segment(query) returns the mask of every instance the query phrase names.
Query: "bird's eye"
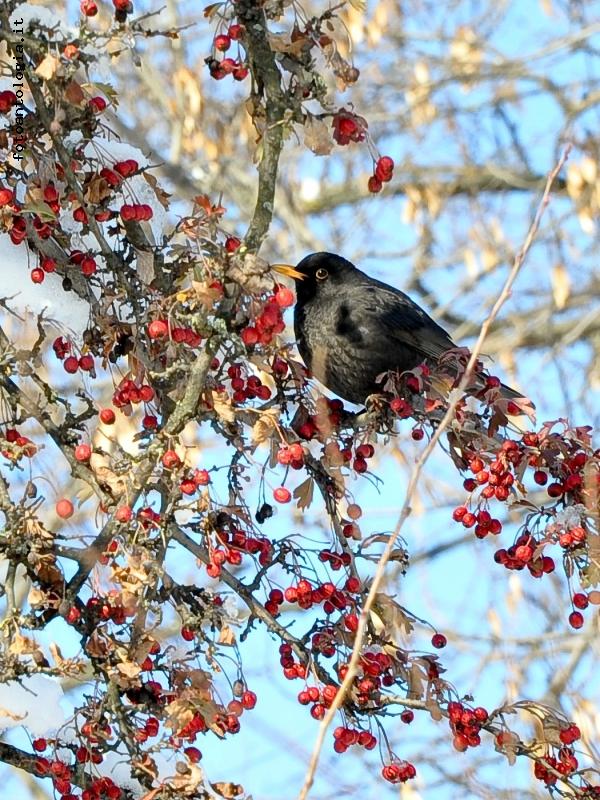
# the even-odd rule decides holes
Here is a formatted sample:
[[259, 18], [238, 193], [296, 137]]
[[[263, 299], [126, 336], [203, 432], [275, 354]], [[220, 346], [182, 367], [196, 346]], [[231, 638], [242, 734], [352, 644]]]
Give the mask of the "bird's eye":
[[329, 274], [327, 270], [323, 268], [319, 268], [316, 272], [316, 276], [317, 280], [323, 281], [327, 278]]

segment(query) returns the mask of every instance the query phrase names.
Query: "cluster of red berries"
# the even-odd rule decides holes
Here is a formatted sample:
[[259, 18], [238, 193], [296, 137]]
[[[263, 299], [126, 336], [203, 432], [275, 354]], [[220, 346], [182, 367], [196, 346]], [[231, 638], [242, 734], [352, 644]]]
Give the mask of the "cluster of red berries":
[[153, 216], [153, 210], [149, 204], [123, 204], [121, 207], [119, 212], [123, 221], [145, 221], [150, 220]]
[[88, 720], [81, 726], [81, 733], [88, 743], [95, 745], [109, 740], [113, 736], [112, 727], [104, 720]]
[[573, 594], [572, 601], [574, 607], [579, 610], [573, 610], [570, 614], [568, 619], [570, 624], [573, 628], [578, 629], [582, 627], [584, 623], [584, 618], [581, 610], [585, 610], [588, 606], [590, 601], [588, 595], [582, 592], [577, 592]]
[[104, 598], [96, 596], [90, 597], [86, 604], [89, 619], [95, 618], [100, 621], [110, 621], [120, 625], [125, 623], [127, 618], [135, 615], [136, 611], [135, 607], [126, 607], [122, 606], [120, 593], [115, 590], [110, 590]]
[[283, 669], [284, 677], [289, 680], [292, 680], [296, 678], [305, 679], [307, 674], [307, 668], [305, 664], [294, 661], [293, 653], [293, 649], [291, 645], [287, 643], [282, 643], [279, 648], [280, 658], [280, 663]]
[[287, 466], [289, 465], [292, 469], [299, 470], [304, 466], [304, 449], [300, 443], [293, 443], [289, 445], [281, 445], [277, 453], [277, 462], [282, 465]]
[[331, 658], [335, 656], [336, 652], [336, 635], [334, 627], [330, 626], [324, 626], [317, 632], [313, 633], [311, 640], [311, 647], [313, 652], [322, 654], [325, 658]]
[[[349, 552], [336, 553], [328, 549], [324, 549], [319, 552], [318, 557], [322, 563], [329, 563], [332, 570], [337, 571], [343, 567], [347, 567], [351, 564], [352, 558]], [[345, 588], [350, 591], [357, 592], [360, 590], [360, 582], [358, 578], [351, 577], [349, 578]], [[358, 588], [348, 588], [358, 586]]]
[[116, 184], [114, 175], [115, 171], [122, 178], [128, 178], [135, 174], [139, 171], [139, 163], [134, 159], [125, 159], [125, 160], [117, 162], [113, 165], [113, 171], [109, 168], [104, 168], [100, 171], [100, 175], [106, 179], [113, 187], [119, 185], [120, 181], [118, 178]]
[[90, 354], [85, 354], [79, 357], [75, 355], [68, 355], [72, 350], [72, 346], [70, 342], [61, 337], [57, 337], [54, 341], [52, 347], [57, 358], [63, 362], [63, 369], [70, 374], [75, 374], [78, 370], [91, 373], [94, 377], [95, 371], [94, 357]]
[[383, 766], [381, 774], [384, 779], [393, 784], [404, 782], [414, 778], [416, 775], [416, 769], [410, 762], [402, 761]]
[[[36, 774], [41, 777], [51, 777], [56, 792], [64, 800], [107, 800], [119, 800], [123, 795], [122, 791], [110, 777], [101, 777], [92, 779], [87, 787], [77, 796], [72, 793], [73, 772], [71, 767], [59, 758], [49, 759], [43, 756], [37, 756], [34, 767]], [[98, 750], [80, 746], [76, 751], [76, 762], [80, 763], [91, 762], [98, 765], [103, 760], [102, 755]], [[46, 739], [40, 738], [33, 741], [33, 749], [40, 753], [47, 749], [48, 744]]]
[[12, 461], [16, 462], [23, 456], [30, 458], [34, 456], [37, 451], [36, 445], [27, 437], [22, 435], [14, 428], [7, 428], [2, 436], [9, 444], [14, 445], [14, 448], [7, 448], [0, 450], [1, 455]]
[[393, 159], [388, 156], [382, 156], [376, 162], [373, 175], [368, 179], [368, 190], [372, 193], [377, 193], [381, 191], [384, 183], [391, 181], [393, 176], [394, 164]]
[[238, 41], [242, 39], [244, 34], [244, 26], [233, 22], [228, 28], [227, 33], [217, 34], [214, 39], [213, 44], [216, 50], [220, 52], [225, 52], [230, 48], [232, 41]]
[[42, 257], [39, 266], [33, 269], [30, 276], [33, 283], [39, 284], [43, 282], [46, 274], [50, 274], [56, 272], [57, 262], [50, 257]]
[[346, 608], [354, 605], [352, 598], [343, 590], [336, 588], [334, 584], [328, 581], [314, 588], [308, 580], [301, 578], [296, 585], [286, 588], [284, 594], [286, 602], [297, 603], [299, 607], [305, 610], [310, 609], [314, 605], [323, 604], [324, 613], [331, 614], [336, 610], [342, 611]]
[[543, 762], [537, 760], [534, 766], [534, 774], [537, 779], [543, 782], [548, 786], [553, 786], [559, 779], [559, 775], [568, 776], [578, 769], [578, 761], [571, 747], [562, 747], [558, 752], [558, 756], [548, 755], [544, 757]]
[[[20, 214], [13, 214], [11, 222], [11, 226], [9, 232], [9, 238], [14, 245], [19, 245], [27, 238], [27, 222], [25, 217]], [[37, 235], [41, 239], [48, 239], [52, 234], [55, 223], [52, 221], [44, 221], [36, 214], [31, 214], [30, 217], [34, 229]]]
[[466, 490], [472, 492], [478, 487], [482, 487], [481, 498], [490, 499], [494, 498], [500, 501], [507, 501], [516, 478], [511, 471], [512, 465], [516, 466], [521, 462], [523, 455], [517, 442], [510, 440], [504, 441], [496, 458], [486, 465], [480, 456], [473, 457], [469, 464], [470, 471], [474, 474], [474, 478], [466, 479], [464, 485]]
[[339, 688], [333, 684], [329, 684], [320, 689], [317, 687], [308, 687], [298, 693], [298, 702], [302, 705], [307, 705], [312, 704], [310, 711], [312, 717], [317, 720], [323, 719], [326, 709], [330, 707], [334, 700]]
[[224, 549], [216, 548], [211, 551], [211, 562], [217, 566], [221, 566], [226, 561], [231, 564], [240, 564], [243, 554], [258, 556], [259, 565], [265, 566], [270, 563], [273, 553], [272, 543], [265, 537], [251, 536], [231, 522], [227, 529], [219, 528], [215, 533], [218, 542]]
[[303, 439], [310, 440], [314, 438], [325, 439], [337, 428], [341, 421], [344, 408], [342, 400], [336, 399], [332, 399], [324, 397], [319, 397], [316, 403], [316, 413], [311, 415], [295, 428], [296, 433]]
[[[383, 652], [366, 651], [361, 657], [359, 664], [363, 674], [355, 678], [354, 684], [356, 692], [356, 705], [367, 705], [370, 701], [378, 702], [381, 687], [391, 687], [397, 681], [393, 671], [393, 662], [390, 656]], [[336, 669], [341, 680], [345, 678], [348, 668], [348, 664], [340, 664]]]
[[164, 339], [168, 337], [173, 341], [178, 344], [184, 343], [191, 347], [198, 347], [202, 341], [202, 337], [192, 329], [188, 327], [171, 327], [167, 320], [160, 318], [149, 323], [147, 327], [147, 333], [149, 338], [153, 340]]
[[373, 750], [377, 743], [377, 739], [373, 734], [368, 731], [360, 731], [344, 726], [338, 726], [333, 730], [334, 746], [335, 753], [343, 753], [350, 747], [354, 745], [358, 745], [363, 747], [368, 750]]
[[474, 533], [479, 538], [484, 538], [490, 533], [496, 535], [500, 534], [502, 530], [502, 523], [497, 519], [492, 517], [490, 513], [485, 509], [481, 509], [474, 513], [469, 511], [466, 506], [460, 506], [455, 508], [452, 514], [454, 521], [462, 523], [465, 528], [471, 528], [475, 526]]
[[[359, 474], [367, 471], [368, 467], [367, 460], [372, 458], [375, 452], [373, 444], [368, 443], [364, 443], [357, 446], [355, 450], [355, 455], [352, 464], [353, 469]], [[342, 450], [342, 455], [344, 455], [344, 450]]]
[[251, 375], [245, 378], [242, 373], [242, 366], [238, 364], [233, 364], [228, 367], [227, 374], [229, 378], [232, 391], [232, 401], [237, 404], [242, 404], [248, 400], [257, 398], [264, 401], [269, 399], [272, 393], [270, 388], [262, 383], [261, 379], [255, 375]]
[[79, 250], [75, 250], [70, 253], [69, 258], [70, 263], [79, 266], [81, 271], [84, 276], [89, 277], [97, 272], [97, 265], [96, 261], [92, 255], [88, 253], [87, 254]]
[[447, 708], [450, 727], [454, 735], [453, 740], [453, 746], [460, 752], [464, 751], [469, 747], [478, 747], [481, 743], [480, 733], [481, 727], [488, 721], [488, 713], [484, 707], [478, 707], [472, 710], [466, 707], [462, 703], [455, 701], [450, 701]]
[[113, 405], [117, 408], [122, 408], [131, 405], [135, 405], [141, 403], [148, 403], [152, 401], [155, 395], [154, 390], [150, 385], [144, 384], [137, 385], [132, 379], [123, 379], [113, 394], [112, 401]]
[[251, 347], [257, 344], [266, 345], [271, 343], [275, 335], [281, 333], [285, 328], [282, 314], [282, 310], [294, 303], [294, 294], [285, 287], [279, 287], [273, 296], [268, 298], [262, 307], [260, 312], [255, 318], [253, 324], [246, 327], [242, 330], [240, 335], [242, 340], [247, 347]]
[[[217, 80], [220, 80], [230, 73], [236, 81], [243, 81], [247, 76], [249, 71], [242, 58], [238, 49], [238, 59], [226, 57], [219, 61], [217, 58], [211, 57], [206, 60], [211, 76]], [[213, 41], [214, 50], [219, 53], [225, 53], [230, 49], [232, 42], [242, 40], [245, 32], [243, 26], [233, 22], [228, 28], [226, 33], [221, 33], [216, 35]]]
[[200, 487], [208, 485], [210, 482], [210, 475], [206, 469], [196, 469], [181, 481], [180, 486], [181, 492], [186, 495], [192, 495], [196, 493]]
[[518, 537], [513, 545], [507, 549], [502, 548], [495, 552], [493, 560], [510, 570], [521, 570], [527, 567], [532, 577], [539, 578], [544, 574], [551, 574], [555, 568], [555, 562], [551, 557], [540, 554], [537, 540], [529, 533], [525, 531]]
[[365, 140], [367, 133], [368, 125], [365, 119], [342, 107], [332, 118], [333, 136], [334, 140], [340, 145], [347, 145], [351, 142], [361, 142]]

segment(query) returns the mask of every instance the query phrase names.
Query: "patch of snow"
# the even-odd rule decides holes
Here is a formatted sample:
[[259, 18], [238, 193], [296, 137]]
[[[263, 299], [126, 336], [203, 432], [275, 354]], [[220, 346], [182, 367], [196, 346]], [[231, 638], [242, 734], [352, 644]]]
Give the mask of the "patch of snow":
[[32, 28], [41, 27], [53, 30], [60, 28], [60, 22], [57, 18], [56, 12], [42, 6], [23, 3], [16, 7], [10, 18], [10, 24], [13, 29], [22, 27], [26, 31], [31, 26]]
[[47, 274], [43, 284], [33, 284], [30, 278], [30, 264], [28, 260], [28, 251], [24, 245], [14, 246], [7, 234], [0, 234], [0, 298], [9, 298], [7, 305], [21, 316], [34, 316], [46, 310], [45, 317], [55, 320], [63, 327], [73, 332], [76, 336], [80, 336], [86, 328], [89, 314], [89, 306], [72, 292], [66, 294], [62, 288], [62, 280], [57, 274]]
[[8, 729], [20, 726], [26, 727], [34, 737], [41, 737], [58, 729], [65, 722], [65, 712], [61, 704], [63, 697], [63, 691], [58, 680], [42, 675], [35, 675], [24, 678], [21, 682], [11, 681], [0, 685], [0, 728]]
[[72, 151], [76, 147], [80, 144], [84, 137], [81, 131], [77, 130], [73, 130], [64, 138], [63, 143], [67, 149]]

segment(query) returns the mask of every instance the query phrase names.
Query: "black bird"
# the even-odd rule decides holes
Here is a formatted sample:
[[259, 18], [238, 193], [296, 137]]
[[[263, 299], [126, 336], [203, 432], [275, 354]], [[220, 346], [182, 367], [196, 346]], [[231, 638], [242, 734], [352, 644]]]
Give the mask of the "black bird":
[[[369, 395], [383, 391], [375, 379], [383, 373], [393, 370], [403, 371], [411, 369], [425, 361], [435, 364], [446, 351], [457, 346], [447, 332], [403, 292], [369, 276], [342, 257], [325, 251], [306, 256], [294, 267], [283, 264], [272, 265], [274, 270], [295, 279], [297, 297], [294, 316], [294, 326], [299, 352], [309, 370], [323, 384], [340, 397], [356, 404], [363, 404]], [[500, 394], [509, 399], [523, 399], [521, 394], [502, 384]]]

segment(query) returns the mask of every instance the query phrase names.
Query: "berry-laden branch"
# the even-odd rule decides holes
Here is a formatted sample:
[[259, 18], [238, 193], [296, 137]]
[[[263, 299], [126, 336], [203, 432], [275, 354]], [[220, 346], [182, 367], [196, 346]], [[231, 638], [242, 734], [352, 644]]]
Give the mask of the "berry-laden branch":
[[503, 305], [510, 296], [511, 289], [533, 243], [541, 221], [542, 215], [549, 201], [553, 183], [566, 161], [570, 150], [569, 145], [564, 150], [558, 162], [548, 176], [541, 200], [524, 242], [517, 255], [500, 293], [489, 314], [482, 324], [480, 332], [458, 386], [453, 395], [441, 420], [429, 442], [418, 459], [411, 474], [404, 500], [394, 532], [390, 537], [380, 558], [367, 596], [362, 607], [351, 656], [346, 674], [337, 694], [321, 723], [303, 785], [298, 796], [298, 800], [306, 800], [313, 783], [327, 731], [339, 709], [343, 704], [358, 672], [360, 658], [370, 614], [385, 576], [386, 568], [404, 524], [411, 512], [411, 504], [423, 470], [443, 434], [451, 422], [470, 382], [488, 331]]
[[285, 115], [288, 111], [291, 98], [286, 95], [282, 87], [282, 77], [268, 41], [267, 21], [263, 7], [249, 0], [240, 0], [235, 7], [239, 21], [244, 27], [244, 39], [254, 86], [252, 98], [255, 108], [255, 119], [259, 119], [259, 107], [264, 115], [260, 122], [261, 132], [258, 147], [258, 184], [256, 204], [250, 224], [244, 238], [244, 245], [250, 253], [257, 252], [267, 234], [273, 217], [279, 158], [282, 151]]

